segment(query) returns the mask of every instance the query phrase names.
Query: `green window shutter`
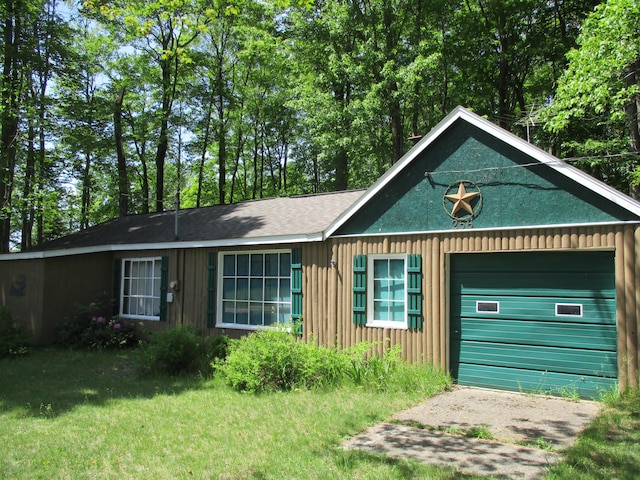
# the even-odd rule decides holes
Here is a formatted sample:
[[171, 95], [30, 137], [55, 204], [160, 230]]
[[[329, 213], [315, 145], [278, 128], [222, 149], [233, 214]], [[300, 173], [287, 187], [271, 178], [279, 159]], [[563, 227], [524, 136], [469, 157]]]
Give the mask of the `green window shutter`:
[[121, 290], [120, 292], [122, 277], [121, 279], [122, 271], [122, 259], [118, 258], [114, 259], [113, 274], [113, 315], [118, 315], [120, 311], [120, 298]]
[[408, 275], [407, 284], [407, 297], [408, 303], [407, 307], [408, 321], [408, 327], [411, 329], [418, 329], [422, 328], [422, 274], [421, 269], [422, 263], [420, 254], [412, 254], [407, 256], [407, 271]]
[[167, 303], [168, 281], [168, 267], [169, 259], [167, 256], [163, 256], [161, 260], [161, 271], [160, 294], [160, 321], [167, 321]]
[[208, 328], [212, 328], [215, 326], [216, 304], [216, 282], [217, 278], [216, 276], [217, 252], [210, 252], [208, 255], [208, 275], [207, 298], [207, 304], [206, 323]]
[[366, 255], [355, 255], [353, 258], [353, 323], [357, 325], [366, 325], [366, 307], [367, 301], [366, 294], [367, 272], [366, 274], [367, 259]]
[[292, 308], [291, 312], [292, 320], [299, 321], [302, 317], [302, 248], [292, 248], [291, 271], [291, 292]]

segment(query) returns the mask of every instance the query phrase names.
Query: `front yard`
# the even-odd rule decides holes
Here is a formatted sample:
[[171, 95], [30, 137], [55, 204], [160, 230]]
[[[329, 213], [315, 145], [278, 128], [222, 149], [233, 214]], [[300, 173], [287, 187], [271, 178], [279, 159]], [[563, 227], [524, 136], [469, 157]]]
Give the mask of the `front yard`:
[[[187, 377], [175, 378], [157, 376], [140, 378], [132, 367], [137, 351], [87, 353], [47, 349], [36, 350], [26, 357], [0, 360], [0, 433], [3, 449], [0, 459], [0, 477], [15, 479], [178, 479], [182, 478], [217, 479], [402, 479], [415, 478], [438, 479], [471, 478], [453, 471], [339, 448], [340, 440], [353, 434], [401, 409], [419, 401], [425, 393], [400, 394], [353, 386], [323, 391], [298, 390], [287, 393], [251, 394], [236, 392], [217, 379]], [[633, 395], [614, 401], [569, 453], [568, 461], [553, 469], [549, 478], [637, 478], [640, 473], [640, 395]]]

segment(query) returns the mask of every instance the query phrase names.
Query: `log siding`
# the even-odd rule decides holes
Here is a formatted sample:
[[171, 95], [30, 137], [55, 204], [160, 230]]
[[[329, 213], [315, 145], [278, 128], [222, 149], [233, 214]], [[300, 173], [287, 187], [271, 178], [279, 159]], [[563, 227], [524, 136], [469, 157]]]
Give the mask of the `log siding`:
[[[458, 253], [495, 253], [499, 252], [615, 250], [615, 269], [617, 306], [619, 381], [621, 390], [638, 385], [638, 337], [640, 310], [640, 294], [636, 287], [640, 266], [636, 260], [636, 252], [640, 252], [640, 225], [628, 225], [587, 226], [545, 229], [527, 229], [476, 232], [469, 230], [448, 233], [331, 238], [325, 242], [305, 245], [303, 250], [304, 338], [328, 346], [348, 347], [362, 341], [375, 342], [379, 353], [389, 346], [402, 343], [404, 360], [416, 363], [429, 363], [445, 369], [449, 368], [449, 314], [448, 307], [449, 273], [448, 264], [450, 255]], [[416, 330], [388, 329], [355, 325], [352, 321], [353, 256], [380, 253], [422, 254], [423, 290], [423, 328]]]

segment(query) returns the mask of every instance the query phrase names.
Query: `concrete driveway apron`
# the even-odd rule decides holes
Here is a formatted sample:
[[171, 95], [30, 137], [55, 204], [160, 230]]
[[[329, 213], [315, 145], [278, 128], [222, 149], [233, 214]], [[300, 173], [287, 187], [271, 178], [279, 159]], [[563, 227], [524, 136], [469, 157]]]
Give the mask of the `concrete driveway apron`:
[[[456, 386], [453, 390], [437, 395], [414, 407], [396, 414], [390, 421], [376, 425], [343, 443], [344, 448], [357, 449], [410, 459], [429, 464], [451, 466], [462, 473], [519, 479], [535, 479], [545, 474], [550, 466], [561, 459], [562, 450], [572, 445], [581, 431], [593, 420], [599, 411], [599, 404], [591, 401], [575, 401], [559, 398]], [[469, 430], [489, 434], [492, 440], [485, 440], [464, 436]]]

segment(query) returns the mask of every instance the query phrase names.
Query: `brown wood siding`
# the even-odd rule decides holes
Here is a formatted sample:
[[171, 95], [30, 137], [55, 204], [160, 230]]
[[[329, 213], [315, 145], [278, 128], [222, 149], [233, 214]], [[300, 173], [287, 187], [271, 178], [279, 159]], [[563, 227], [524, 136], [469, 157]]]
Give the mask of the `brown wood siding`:
[[45, 316], [43, 300], [44, 294], [44, 259], [28, 259], [0, 262], [0, 304], [8, 307], [13, 319], [20, 324], [22, 328], [34, 333], [33, 342], [38, 343], [46, 343], [47, 339], [42, 335], [43, 327], [43, 320]]
[[[362, 341], [377, 342], [380, 354], [385, 347], [399, 343], [403, 344], [403, 357], [410, 362], [426, 362], [448, 369], [448, 259], [450, 254], [477, 252], [600, 250], [615, 250], [616, 293], [617, 297], [619, 377], [621, 389], [638, 385], [638, 336], [640, 317], [640, 293], [636, 287], [640, 266], [635, 253], [640, 251], [640, 225], [621, 225], [546, 229], [490, 231], [476, 232], [469, 230], [457, 232], [406, 236], [333, 238], [323, 243], [310, 244], [303, 246], [303, 290], [304, 298], [303, 317], [305, 338], [315, 338], [321, 345], [347, 347]], [[423, 263], [423, 328], [419, 330], [385, 329], [354, 325], [352, 319], [353, 256], [358, 254], [395, 253], [421, 253]], [[329, 265], [332, 258], [336, 263], [335, 269]]]

